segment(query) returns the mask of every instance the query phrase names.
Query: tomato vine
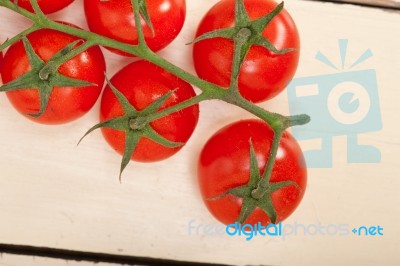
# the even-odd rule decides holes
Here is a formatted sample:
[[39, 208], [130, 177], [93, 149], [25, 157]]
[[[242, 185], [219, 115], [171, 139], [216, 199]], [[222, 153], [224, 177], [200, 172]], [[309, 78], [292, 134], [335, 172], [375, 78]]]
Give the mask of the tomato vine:
[[[53, 60], [36, 65], [42, 69], [34, 69], [38, 74], [37, 79], [43, 80], [43, 75], [53, 73], [60, 65], [82, 52], [96, 45], [112, 48], [143, 59], [160, 67], [179, 78], [197, 87], [202, 91], [199, 95], [170, 107], [160, 110], [154, 106], [159, 107], [169, 95], [166, 95], [145, 111], [139, 112], [129, 106], [126, 100], [120, 95], [116, 95], [124, 102], [124, 108], [133, 112], [138, 117], [127, 117], [130, 127], [119, 126], [125, 130], [140, 130], [141, 136], [149, 136], [166, 145], [175, 146], [180, 143], [172, 143], [156, 135], [148, 126], [151, 122], [204, 101], [213, 100], [221, 100], [241, 108], [269, 124], [274, 132], [273, 140], [268, 161], [262, 175], [252, 179], [251, 183], [257, 181], [257, 187], [251, 191], [251, 197], [255, 200], [262, 199], [266, 193], [271, 193], [270, 177], [282, 135], [286, 129], [293, 126], [304, 125], [310, 121], [310, 117], [305, 114], [287, 116], [271, 112], [262, 108], [244, 97], [240, 94], [238, 81], [242, 64], [247, 53], [253, 45], [261, 46], [276, 54], [292, 53], [291, 49], [278, 50], [266, 39], [259, 34], [283, 9], [283, 2], [270, 13], [265, 15], [262, 19], [251, 21], [247, 15], [243, 0], [237, 0], [235, 8], [236, 16], [235, 27], [228, 29], [215, 31], [198, 37], [194, 42], [200, 42], [201, 40], [219, 37], [228, 38], [234, 40], [234, 54], [229, 87], [226, 88], [200, 78], [169, 62], [151, 50], [146, 42], [141, 23], [142, 18], [151, 23], [144, 0], [131, 0], [135, 21], [137, 26], [138, 44], [134, 45], [125, 43], [85, 30], [49, 19], [41, 10], [36, 0], [30, 0], [34, 11], [33, 13], [19, 7], [14, 1], [0, 0], [0, 5], [22, 15], [33, 22], [32, 26], [6, 41], [0, 45], [0, 52], [18, 41], [23, 40], [26, 47], [30, 47], [25, 38], [30, 33], [43, 29], [49, 29], [72, 35], [82, 40], [83, 45], [75, 46], [69, 46]], [[129, 154], [125, 154], [121, 166], [121, 173], [128, 163], [134, 148], [129, 145]], [[88, 133], [100, 127], [107, 126], [109, 121], [92, 127]], [[253, 147], [251, 153], [252, 167], [256, 169]], [[0, 87], [0, 91], [7, 91], [7, 84]], [[80, 85], [85, 83], [69, 80]], [[39, 116], [44, 110], [42, 105]], [[139, 135], [135, 135], [136, 143]], [[113, 88], [114, 94], [117, 91]]]

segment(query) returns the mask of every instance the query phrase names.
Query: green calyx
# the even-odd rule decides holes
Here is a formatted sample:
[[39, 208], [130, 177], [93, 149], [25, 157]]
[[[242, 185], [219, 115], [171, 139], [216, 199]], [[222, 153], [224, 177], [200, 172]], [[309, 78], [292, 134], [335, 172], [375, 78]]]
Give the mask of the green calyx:
[[107, 79], [108, 84], [114, 94], [117, 98], [123, 110], [124, 114], [120, 116], [107, 120], [96, 125], [89, 129], [80, 140], [78, 144], [89, 134], [95, 130], [101, 128], [108, 128], [125, 132], [125, 143], [124, 152], [121, 164], [119, 176], [121, 180], [122, 173], [128, 165], [136, 147], [138, 145], [140, 138], [145, 137], [159, 144], [169, 148], [176, 148], [184, 145], [184, 143], [171, 141], [165, 138], [155, 131], [149, 123], [154, 120], [150, 116], [158, 111], [163, 104], [170, 98], [174, 91], [170, 91], [156, 100], [144, 109], [139, 112], [120, 91]]
[[282, 1], [273, 11], [258, 19], [251, 21], [245, 8], [243, 0], [237, 0], [235, 6], [235, 25], [231, 28], [220, 29], [206, 33], [196, 38], [193, 43], [208, 39], [221, 38], [232, 39], [234, 42], [234, 54], [231, 78], [231, 89], [237, 90], [237, 82], [241, 66], [244, 61], [246, 56], [253, 45], [261, 46], [276, 54], [284, 54], [293, 51], [293, 49], [285, 49], [279, 50], [266, 38], [262, 34], [270, 22], [283, 10], [284, 4]]
[[49, 61], [45, 62], [37, 55], [28, 39], [25, 36], [21, 38], [28, 57], [31, 68], [31, 70], [14, 80], [7, 83], [0, 87], [0, 91], [6, 92], [30, 88], [34, 88], [38, 90], [40, 102], [39, 112], [26, 114], [35, 117], [40, 117], [45, 112], [52, 92], [54, 87], [62, 87], [66, 86], [71, 87], [77, 87], [94, 86], [95, 84], [82, 80], [74, 79], [63, 75], [58, 72], [58, 69], [60, 65], [60, 59], [69, 54], [80, 41], [76, 41], [66, 46], [52, 57]]
[[[287, 186], [294, 186], [298, 189], [300, 189], [296, 182], [290, 181], [270, 182], [270, 175], [261, 176], [258, 166], [256, 154], [252, 143], [250, 139], [250, 173], [249, 182], [245, 185], [236, 187], [228, 190], [221, 195], [208, 200], [217, 200], [229, 195], [230, 195], [243, 199], [241, 210], [236, 222], [243, 224], [246, 220], [253, 212], [257, 207], [263, 210], [268, 216], [271, 222], [275, 224], [277, 220], [277, 214], [272, 201], [271, 194]], [[262, 188], [262, 192], [260, 195], [257, 191], [261, 184]]]

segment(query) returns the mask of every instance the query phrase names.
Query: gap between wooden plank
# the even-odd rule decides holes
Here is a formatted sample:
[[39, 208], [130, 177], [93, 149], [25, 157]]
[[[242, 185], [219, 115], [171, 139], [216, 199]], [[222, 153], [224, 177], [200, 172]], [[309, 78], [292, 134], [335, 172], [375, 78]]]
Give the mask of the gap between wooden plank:
[[0, 255], [3, 253], [15, 255], [30, 256], [48, 258], [70, 261], [102, 263], [110, 263], [128, 265], [144, 265], [148, 266], [165, 265], [182, 265], [205, 266], [228, 266], [221, 264], [213, 264], [189, 262], [168, 260], [160, 259], [130, 256], [118, 255], [102, 253], [96, 253], [79, 251], [40, 247], [21, 245], [0, 244]]
[[335, 3], [350, 4], [354, 4], [362, 6], [372, 7], [381, 8], [387, 9], [400, 10], [400, 1], [388, 0], [308, 0], [308, 1], [329, 2]]

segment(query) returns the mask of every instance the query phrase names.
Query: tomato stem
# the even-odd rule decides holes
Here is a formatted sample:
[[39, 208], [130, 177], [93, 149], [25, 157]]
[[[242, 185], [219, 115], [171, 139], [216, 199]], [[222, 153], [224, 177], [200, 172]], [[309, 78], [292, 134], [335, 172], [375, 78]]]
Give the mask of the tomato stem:
[[138, 46], [142, 49], [148, 49], [148, 48], [144, 35], [141, 24], [140, 6], [138, 0], [131, 0], [131, 3], [133, 8], [135, 23], [137, 29], [141, 28], [141, 30], [137, 30], [138, 38]]
[[175, 105], [168, 108], [166, 108], [155, 113], [149, 114], [146, 118], [148, 122], [150, 122], [161, 118], [176, 112], [192, 106], [201, 102], [205, 100], [210, 100], [210, 96], [206, 95], [208, 94], [204, 92], [200, 94], [185, 101], [179, 103]]
[[274, 137], [270, 153], [269, 158], [265, 167], [263, 175], [258, 184], [257, 188], [252, 191], [251, 194], [252, 197], [257, 200], [262, 199], [265, 194], [268, 191], [270, 183], [270, 179], [273, 167], [279, 146], [280, 140], [282, 136], [283, 131], [275, 131], [274, 133]]
[[[5, 49], [11, 45], [19, 41], [25, 36], [41, 28], [35, 24], [20, 33], [11, 38], [6, 40], [3, 44], [0, 45], [0, 51], [4, 50]], [[0, 5], [1, 7], [1, 3]]]

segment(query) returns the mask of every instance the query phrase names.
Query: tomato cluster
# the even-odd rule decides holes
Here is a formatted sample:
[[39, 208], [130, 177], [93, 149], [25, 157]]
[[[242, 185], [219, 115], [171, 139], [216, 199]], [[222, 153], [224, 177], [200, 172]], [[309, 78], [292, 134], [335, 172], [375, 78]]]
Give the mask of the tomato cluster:
[[[102, 93], [99, 117], [100, 123], [91, 128], [88, 133], [100, 127], [105, 139], [122, 157], [121, 173], [130, 160], [142, 162], [152, 162], [166, 159], [179, 151], [191, 136], [198, 122], [199, 110], [197, 102], [161, 116], [156, 115], [196, 98], [196, 94], [191, 84], [153, 63], [135, 58], [107, 81], [104, 90], [106, 63], [100, 47], [70, 34], [50, 29], [40, 29], [30, 33], [11, 45], [4, 54], [0, 54], [0, 70], [4, 84], [1, 88], [17, 111], [32, 121], [45, 124], [60, 124], [70, 122], [86, 114], [94, 105]], [[307, 177], [304, 159], [298, 145], [288, 132], [282, 132], [276, 155], [271, 152], [276, 132], [263, 120], [250, 119], [227, 125], [212, 136], [203, 147], [198, 162], [198, 181], [205, 204], [213, 215], [223, 223], [228, 224], [238, 220], [242, 223], [275, 223], [283, 220], [295, 210], [304, 195]], [[198, 27], [193, 45], [193, 62], [198, 77], [218, 86], [220, 91], [237, 91], [241, 100], [256, 103], [272, 98], [281, 92], [294, 74], [298, 64], [300, 44], [298, 31], [288, 12], [272, 0], [220, 0], [203, 17]], [[140, 10], [133, 10], [131, 0], [84, 0], [83, 7], [90, 32], [133, 46], [139, 43], [141, 28], [148, 49], [156, 52], [171, 43], [182, 29], [186, 14], [186, 0], [139, 0]], [[54, 1], [38, 0], [38, 7], [46, 14], [57, 11], [69, 5], [73, 0]], [[35, 11], [29, 0], [18, 0], [17, 5], [31, 12]], [[253, 196], [262, 180], [268, 181], [261, 196]], [[104, 47], [122, 56], [132, 56], [132, 54], [114, 48]], [[134, 11], [142, 15], [140, 28], [135, 23]], [[270, 175], [266, 175], [269, 160], [275, 160]]]

